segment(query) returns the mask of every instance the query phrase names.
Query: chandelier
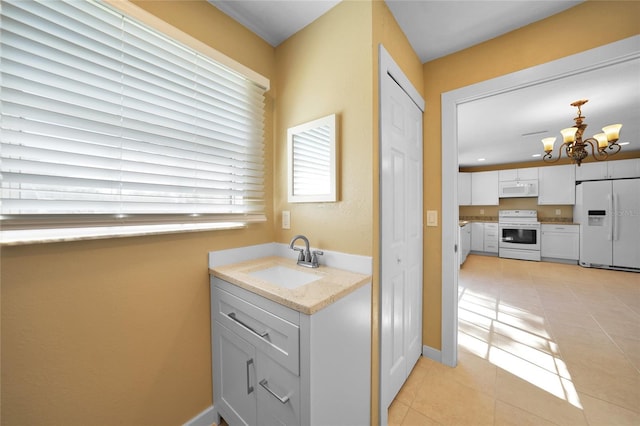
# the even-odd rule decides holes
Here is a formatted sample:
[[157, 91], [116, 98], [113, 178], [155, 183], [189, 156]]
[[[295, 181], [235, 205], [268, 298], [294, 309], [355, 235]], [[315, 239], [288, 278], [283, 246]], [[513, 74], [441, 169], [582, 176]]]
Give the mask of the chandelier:
[[558, 161], [561, 157], [563, 149], [572, 162], [580, 166], [581, 162], [589, 155], [588, 149], [590, 149], [591, 153], [595, 160], [602, 161], [615, 154], [620, 151], [621, 147], [617, 142], [622, 124], [615, 124], [606, 126], [602, 128], [603, 133], [595, 134], [592, 138], [582, 139], [587, 124], [582, 123], [585, 117], [581, 115], [581, 106], [589, 101], [585, 99], [576, 101], [570, 104], [578, 109], [577, 116], [573, 120], [577, 123], [572, 127], [563, 129], [560, 131], [563, 137], [563, 144], [559, 146], [558, 157], [554, 160], [552, 154], [556, 137], [543, 138], [542, 141], [546, 155], [542, 158], [546, 162], [553, 163]]

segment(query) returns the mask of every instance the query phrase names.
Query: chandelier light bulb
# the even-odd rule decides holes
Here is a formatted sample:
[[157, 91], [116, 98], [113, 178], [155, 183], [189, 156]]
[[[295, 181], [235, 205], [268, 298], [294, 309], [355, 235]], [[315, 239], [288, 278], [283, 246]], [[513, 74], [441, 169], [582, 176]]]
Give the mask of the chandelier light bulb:
[[593, 138], [597, 140], [598, 144], [598, 148], [601, 150], [607, 147], [608, 145], [608, 139], [606, 134], [604, 133], [598, 133], [593, 136]]
[[622, 124], [612, 124], [614, 125], [609, 125], [602, 128], [603, 131], [606, 135], [608, 141], [616, 141], [619, 139], [619, 135]]
[[554, 148], [554, 144], [557, 138], [555, 137], [550, 137], [546, 138], [543, 138], [541, 141], [544, 147], [544, 151], [548, 153], [549, 153], [554, 150], [552, 149]]
[[569, 128], [565, 128], [560, 131], [563, 137], [563, 142], [565, 143], [569, 142], [571, 143], [575, 141], [575, 136], [578, 129], [575, 127], [571, 127]]

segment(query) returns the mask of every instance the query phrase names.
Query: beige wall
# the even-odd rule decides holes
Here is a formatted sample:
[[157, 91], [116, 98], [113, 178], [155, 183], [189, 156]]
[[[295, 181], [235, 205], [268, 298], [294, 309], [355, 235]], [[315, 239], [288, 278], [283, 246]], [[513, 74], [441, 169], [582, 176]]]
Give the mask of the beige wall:
[[[275, 170], [274, 193], [276, 240], [288, 243], [295, 234], [305, 234], [314, 247], [372, 256], [372, 152], [371, 148], [373, 125], [371, 110], [372, 98], [371, 3], [347, 1], [341, 3], [276, 48], [277, 78], [277, 92], [275, 136]], [[287, 128], [334, 113], [339, 117], [338, 145], [339, 149], [339, 201], [335, 203], [287, 203]], [[280, 224], [281, 210], [289, 210], [291, 215], [291, 230], [282, 230]]]
[[[273, 241], [272, 204], [272, 93], [268, 93], [266, 124], [266, 196], [269, 221], [243, 230], [193, 233], [21, 246], [2, 248], [0, 254], [2, 378], [1, 383], [1, 421], [3, 425], [171, 425], [182, 424], [212, 404], [211, 363], [207, 253], [213, 250]], [[275, 55], [272, 47], [203, 1], [140, 1], [139, 5], [267, 77], [275, 81]]]
[[[587, 1], [564, 12], [454, 54], [424, 64], [424, 84], [427, 107], [424, 124], [425, 146], [425, 209], [441, 210], [441, 93], [513, 72], [616, 41], [640, 33], [640, 2], [618, 1]], [[425, 264], [425, 300], [423, 320], [423, 343], [437, 349], [441, 349], [441, 250], [441, 227], [429, 228], [425, 232], [426, 249]]]

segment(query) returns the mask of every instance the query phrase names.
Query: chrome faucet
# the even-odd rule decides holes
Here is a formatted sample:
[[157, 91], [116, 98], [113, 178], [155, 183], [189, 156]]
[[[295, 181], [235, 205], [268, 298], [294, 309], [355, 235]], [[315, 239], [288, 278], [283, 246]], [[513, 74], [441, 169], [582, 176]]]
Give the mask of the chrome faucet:
[[[323, 251], [315, 251], [311, 252], [308, 238], [303, 235], [297, 235], [293, 237], [290, 243], [289, 248], [299, 252], [297, 263], [299, 265], [307, 267], [315, 268], [319, 268], [318, 255], [323, 255]], [[303, 249], [294, 246], [294, 244], [298, 239], [302, 239], [305, 244], [305, 248]]]

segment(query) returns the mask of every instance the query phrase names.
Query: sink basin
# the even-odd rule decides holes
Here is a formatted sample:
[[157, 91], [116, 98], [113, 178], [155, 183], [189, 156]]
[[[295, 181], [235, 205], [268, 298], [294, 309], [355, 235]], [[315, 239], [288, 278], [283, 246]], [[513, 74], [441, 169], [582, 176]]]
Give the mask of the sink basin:
[[320, 275], [313, 274], [278, 265], [276, 266], [260, 270], [249, 272], [249, 275], [268, 282], [275, 285], [289, 289], [293, 289], [305, 285], [322, 278]]

